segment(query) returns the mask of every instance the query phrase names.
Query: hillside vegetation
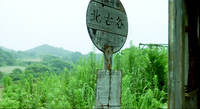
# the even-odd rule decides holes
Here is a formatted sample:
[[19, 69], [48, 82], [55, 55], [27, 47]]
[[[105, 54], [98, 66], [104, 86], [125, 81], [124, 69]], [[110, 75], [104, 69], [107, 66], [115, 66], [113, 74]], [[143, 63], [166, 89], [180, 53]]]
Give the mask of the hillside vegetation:
[[[76, 64], [76, 60], [77, 61], [81, 58], [89, 56], [89, 54], [84, 55], [79, 52], [73, 52], [66, 50], [62, 48], [55, 47], [45, 44], [31, 49], [30, 50], [22, 51], [17, 51], [11, 50], [7, 48], [3, 47], [0, 47], [0, 59], [1, 63], [0, 64], [0, 68], [1, 66], [12, 65], [18, 65], [22, 66], [29, 65], [32, 63], [36, 63], [41, 61], [38, 60], [40, 60], [46, 55], [50, 55], [58, 57], [60, 57], [62, 60], [67, 61], [70, 63], [72, 62], [72, 63]], [[97, 58], [100, 59], [102, 55], [103, 54], [97, 54]]]
[[[103, 57], [97, 60], [95, 52], [91, 52], [90, 56], [81, 58], [74, 64], [66, 66], [61, 66], [56, 64], [57, 61], [64, 61], [59, 57], [48, 55], [44, 57], [40, 63], [36, 64], [32, 64], [27, 67], [24, 72], [19, 70], [13, 71], [18, 75], [20, 75], [17, 84], [14, 84], [13, 77], [3, 77], [3, 89], [1, 94], [2, 98], [0, 102], [0, 108], [94, 108], [95, 103], [96, 83], [97, 69], [103, 69]], [[121, 108], [167, 108], [167, 66], [168, 54], [165, 48], [160, 48], [152, 47], [141, 50], [131, 44], [129, 48], [122, 50], [114, 55], [113, 64], [113, 70], [122, 70], [122, 85]], [[61, 69], [57, 72], [53, 68], [58, 68]], [[66, 65], [68, 63], [63, 63]]]
[[11, 51], [4, 51], [4, 50], [0, 48], [0, 68], [1, 66], [10, 65], [8, 66], [15, 65], [16, 64], [17, 54], [15, 52]]

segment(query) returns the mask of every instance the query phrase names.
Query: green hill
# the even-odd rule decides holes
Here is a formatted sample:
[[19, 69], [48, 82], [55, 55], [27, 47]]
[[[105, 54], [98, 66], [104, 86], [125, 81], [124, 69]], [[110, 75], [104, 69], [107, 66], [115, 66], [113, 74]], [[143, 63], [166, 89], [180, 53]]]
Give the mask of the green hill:
[[9, 51], [16, 52], [15, 50], [11, 49], [1, 46], [0, 47], [1, 49], [5, 51]]
[[73, 52], [66, 50], [62, 48], [54, 47], [47, 44], [45, 44], [40, 46], [39, 46], [26, 51], [24, 52], [29, 53], [31, 53], [36, 52], [34, 53], [38, 55], [49, 54], [60, 57], [68, 55], [71, 55]]
[[[80, 57], [86, 57], [90, 56], [90, 53], [89, 53], [85, 55], [84, 55], [79, 52], [74, 52], [66, 50], [60, 47], [61, 48], [57, 47], [56, 47], [46, 44], [43, 45], [41, 45], [31, 49], [24, 51], [15, 51], [16, 56], [18, 60], [19, 59], [42, 59], [43, 56], [49, 54], [47, 55], [52, 55], [60, 58], [66, 61], [76, 63], [76, 61], [80, 59]], [[15, 52], [11, 50], [11, 49], [8, 49], [4, 47], [0, 47], [1, 48], [7, 52], [11, 52], [12, 51], [13, 54]], [[99, 59], [101, 58], [102, 54], [97, 54], [96, 58]]]

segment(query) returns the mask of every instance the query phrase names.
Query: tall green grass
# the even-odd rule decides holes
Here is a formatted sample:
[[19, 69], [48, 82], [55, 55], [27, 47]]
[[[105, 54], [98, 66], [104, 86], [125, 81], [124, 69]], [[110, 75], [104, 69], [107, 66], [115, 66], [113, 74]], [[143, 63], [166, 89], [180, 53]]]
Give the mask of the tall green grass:
[[[35, 84], [34, 79], [32, 75], [25, 71], [21, 76], [20, 82], [14, 85], [10, 77], [4, 77], [3, 81], [4, 83], [4, 88], [2, 92], [2, 99], [0, 102], [0, 108], [94, 108], [95, 102], [96, 83], [97, 69], [103, 69], [103, 55], [101, 60], [96, 60], [96, 56], [94, 52], [91, 52], [89, 57], [86, 62], [86, 58], [81, 58], [73, 68], [74, 69], [69, 69], [65, 68], [64, 72], [59, 75], [53, 74], [47, 71], [45, 76], [40, 75]], [[121, 108], [161, 108], [166, 105], [167, 99], [167, 93], [166, 89], [167, 79], [167, 52], [165, 49], [153, 48], [149, 48], [142, 50], [136, 47], [131, 44], [130, 48], [125, 49], [114, 55], [113, 63], [113, 70], [122, 70], [123, 75], [122, 80], [122, 85]], [[151, 59], [152, 56], [155, 56], [155, 58]], [[164, 86], [163, 83], [159, 81], [164, 81]]]

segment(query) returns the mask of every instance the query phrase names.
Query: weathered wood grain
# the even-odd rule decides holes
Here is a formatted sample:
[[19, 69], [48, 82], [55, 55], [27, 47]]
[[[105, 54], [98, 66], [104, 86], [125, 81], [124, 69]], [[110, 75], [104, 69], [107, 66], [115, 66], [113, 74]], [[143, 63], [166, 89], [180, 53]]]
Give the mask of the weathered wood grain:
[[181, 0], [169, 0], [169, 52], [168, 77], [168, 108], [184, 108], [185, 106], [185, 97], [184, 95], [185, 91], [184, 86], [185, 84], [184, 79], [185, 75], [184, 74], [185, 70], [184, 68], [185, 64], [184, 58], [185, 60], [185, 51], [184, 45], [185, 41], [185, 33], [184, 35], [185, 29], [184, 14], [183, 5], [183, 1]]
[[115, 53], [120, 50], [123, 46], [126, 40], [128, 32], [128, 21], [127, 16], [123, 7], [123, 6], [119, 0], [91, 0], [88, 6], [86, 17], [86, 21], [88, 32], [90, 36], [91, 39], [96, 47], [103, 52], [104, 52], [105, 48], [105, 46], [109, 46], [113, 47], [113, 53]]
[[122, 72], [120, 71], [116, 71], [102, 70], [98, 70], [97, 73], [97, 84], [96, 93], [95, 108], [106, 108], [110, 107], [115, 108], [120, 108], [121, 106], [121, 90], [122, 76]]

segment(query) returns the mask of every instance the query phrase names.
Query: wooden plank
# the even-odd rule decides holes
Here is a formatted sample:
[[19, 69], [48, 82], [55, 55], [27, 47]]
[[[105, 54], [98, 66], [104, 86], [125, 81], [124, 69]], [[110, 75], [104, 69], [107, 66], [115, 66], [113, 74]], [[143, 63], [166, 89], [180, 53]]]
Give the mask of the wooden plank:
[[117, 107], [121, 107], [121, 92], [122, 78], [122, 72], [120, 71], [112, 71], [111, 74], [111, 90], [109, 104], [111, 106]]
[[174, 0], [173, 1], [171, 0], [168, 1], [169, 3], [168, 2], [169, 6], [169, 26], [168, 33], [169, 31], [168, 41], [169, 45], [168, 46], [169, 50], [168, 48], [168, 108], [172, 108], [175, 107], [175, 100], [174, 95], [175, 97], [174, 89], [175, 91], [174, 82], [174, 76], [175, 78], [173, 71], [173, 61], [174, 57], [173, 48], [173, 37], [174, 31], [173, 29], [175, 20], [174, 22]]
[[122, 72], [120, 71], [116, 71], [102, 70], [98, 70], [97, 75], [97, 83], [95, 104], [95, 108], [120, 108], [121, 106], [121, 90], [122, 76]]
[[185, 54], [184, 47], [185, 38], [184, 36], [185, 28], [185, 24], [183, 15], [184, 11], [183, 8], [183, 1], [181, 0], [169, 0], [169, 60], [168, 69], [169, 67], [168, 74], [168, 108], [184, 108], [185, 106], [184, 88], [185, 83], [184, 82], [184, 56], [185, 58], [184, 52]]
[[108, 99], [109, 95], [109, 70], [98, 70], [97, 73], [97, 79], [96, 92], [95, 107], [96, 108], [101, 108], [108, 104], [109, 103]]
[[190, 92], [186, 93], [185, 92], [185, 97], [190, 97], [196, 94], [197, 94], [197, 93], [199, 90], [199, 88], [196, 89]]

